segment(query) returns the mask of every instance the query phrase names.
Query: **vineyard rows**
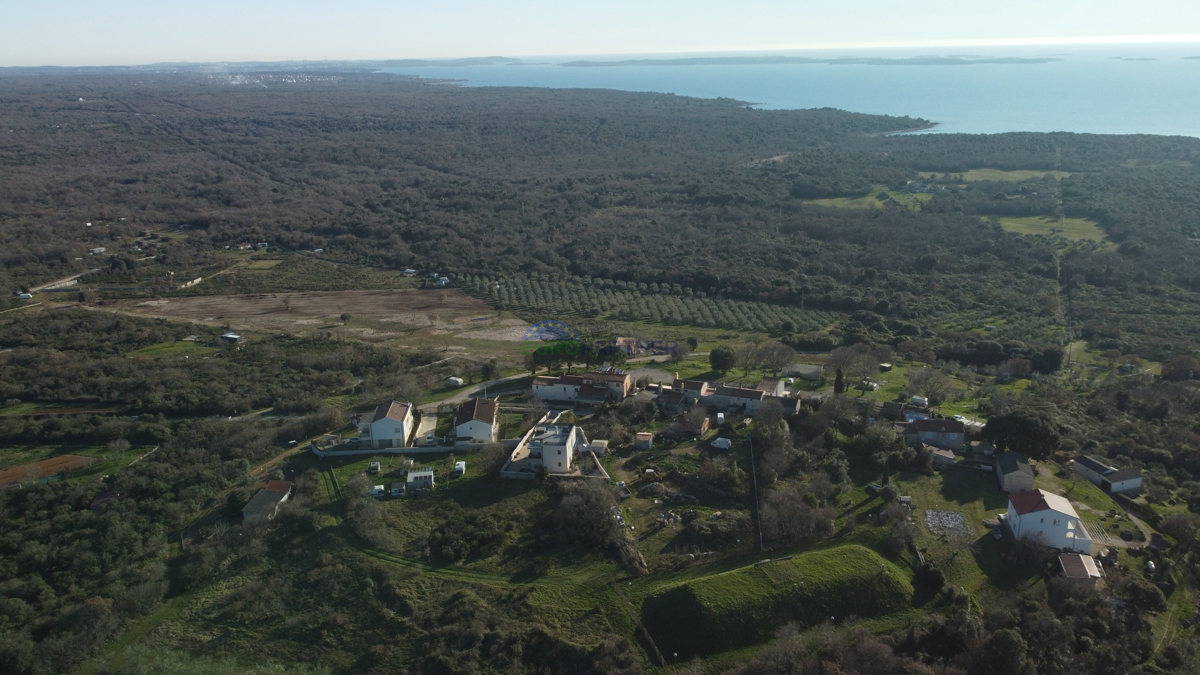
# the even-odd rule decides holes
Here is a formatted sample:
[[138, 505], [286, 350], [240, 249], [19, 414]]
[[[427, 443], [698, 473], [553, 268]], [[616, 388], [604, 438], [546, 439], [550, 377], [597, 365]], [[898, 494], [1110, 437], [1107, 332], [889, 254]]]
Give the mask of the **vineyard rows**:
[[798, 308], [759, 302], [709, 298], [676, 285], [636, 284], [621, 281], [581, 279], [560, 280], [532, 277], [497, 278], [460, 275], [455, 282], [466, 291], [497, 307], [516, 310], [538, 311], [559, 316], [607, 316], [614, 320], [660, 322], [665, 324], [761, 331], [776, 331], [789, 322], [794, 332], [820, 331], [835, 320], [828, 312], [805, 311]]

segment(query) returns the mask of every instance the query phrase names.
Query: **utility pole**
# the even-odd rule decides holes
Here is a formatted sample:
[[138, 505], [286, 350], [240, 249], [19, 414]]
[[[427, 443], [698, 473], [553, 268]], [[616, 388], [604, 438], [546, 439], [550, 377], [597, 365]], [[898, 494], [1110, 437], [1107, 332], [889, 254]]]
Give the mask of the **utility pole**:
[[752, 438], [749, 438], [750, 457], [752, 470], [752, 475], [754, 494], [755, 508], [758, 536], [758, 543], [760, 552], [764, 550], [763, 534], [761, 522], [761, 512], [758, 488], [756, 474], [756, 468], [753, 453], [753, 443]]

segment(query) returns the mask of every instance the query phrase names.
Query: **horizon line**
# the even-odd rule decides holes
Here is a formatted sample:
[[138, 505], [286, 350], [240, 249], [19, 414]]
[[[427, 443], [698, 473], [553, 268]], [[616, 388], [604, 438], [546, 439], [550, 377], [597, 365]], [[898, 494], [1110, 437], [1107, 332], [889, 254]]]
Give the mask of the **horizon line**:
[[722, 48], [714, 50], [698, 50], [676, 49], [665, 51], [596, 52], [569, 54], [526, 54], [521, 56], [504, 57], [495, 53], [449, 56], [348, 56], [329, 58], [266, 57], [200, 60], [161, 60], [137, 63], [78, 64], [64, 65], [49, 63], [37, 65], [4, 65], [0, 68], [97, 68], [140, 67], [187, 64], [192, 65], [249, 63], [326, 62], [361, 62], [403, 60], [419, 60], [442, 61], [481, 58], [553, 58], [659, 56], [701, 54], [762, 53], [772, 51], [813, 51], [847, 49], [898, 49], [921, 48], [1073, 46], [1145, 45], [1200, 44], [1200, 33], [1181, 34], [1051, 37], [905, 40], [882, 42], [835, 42], [799, 46], [779, 44], [764, 46]]

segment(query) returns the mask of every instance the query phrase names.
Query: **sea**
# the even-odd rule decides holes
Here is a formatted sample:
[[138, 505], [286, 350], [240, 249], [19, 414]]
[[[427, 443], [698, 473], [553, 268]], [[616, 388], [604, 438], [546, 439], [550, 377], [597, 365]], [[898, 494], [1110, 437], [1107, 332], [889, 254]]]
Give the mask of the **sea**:
[[[745, 53], [740, 56], [787, 56], [829, 60], [843, 59], [868, 60], [870, 64], [810, 63], [711, 65], [655, 65], [652, 60], [739, 55], [719, 54], [523, 57], [518, 62], [481, 65], [426, 65], [383, 69], [391, 73], [454, 81], [461, 86], [579, 88], [595, 88], [664, 93], [703, 98], [729, 97], [765, 109], [836, 108], [856, 112], [920, 117], [936, 123], [933, 133], [1074, 132], [1078, 133], [1178, 135], [1200, 137], [1200, 44], [1128, 45], [1101, 46], [1042, 46], [1034, 47], [812, 51]], [[586, 67], [563, 65], [580, 59], [595, 62], [650, 58], [652, 65], [605, 65]], [[956, 65], [914, 65], [913, 59], [951, 57]], [[1018, 63], [979, 62], [998, 59], [1020, 59]]]

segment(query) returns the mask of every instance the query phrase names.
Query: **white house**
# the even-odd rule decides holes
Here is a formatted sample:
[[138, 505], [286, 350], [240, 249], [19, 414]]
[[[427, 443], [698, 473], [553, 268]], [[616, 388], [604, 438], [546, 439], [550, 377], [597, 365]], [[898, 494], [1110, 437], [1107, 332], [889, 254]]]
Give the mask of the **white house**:
[[601, 403], [612, 398], [619, 403], [632, 393], [634, 386], [633, 378], [629, 374], [617, 369], [605, 369], [587, 372], [581, 375], [545, 376], [535, 377], [532, 384], [532, 392], [535, 398], [545, 401], [564, 401], [580, 403]]
[[761, 390], [738, 387], [719, 385], [711, 395], [705, 397], [700, 401], [704, 405], [718, 410], [743, 412], [749, 414], [756, 412], [761, 405], [767, 393]]
[[497, 431], [497, 425], [498, 401], [480, 398], [466, 400], [459, 406], [455, 421], [455, 445], [464, 445], [476, 443], [491, 443], [496, 441]]
[[358, 425], [363, 448], [399, 448], [406, 447], [413, 428], [412, 403], [391, 402], [379, 405], [370, 422]]
[[536, 428], [529, 438], [528, 447], [530, 457], [540, 457], [542, 466], [550, 474], [563, 474], [571, 472], [571, 461], [577, 450], [576, 446], [586, 441], [578, 427], [562, 425], [548, 425]]
[[1031, 539], [1057, 549], [1089, 554], [1091, 549], [1092, 539], [1069, 501], [1066, 498], [1038, 489], [1011, 494], [1004, 520], [1013, 536], [1019, 539]]

